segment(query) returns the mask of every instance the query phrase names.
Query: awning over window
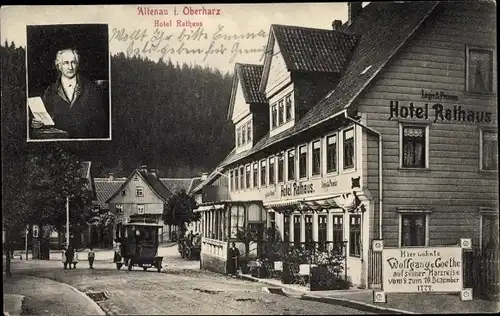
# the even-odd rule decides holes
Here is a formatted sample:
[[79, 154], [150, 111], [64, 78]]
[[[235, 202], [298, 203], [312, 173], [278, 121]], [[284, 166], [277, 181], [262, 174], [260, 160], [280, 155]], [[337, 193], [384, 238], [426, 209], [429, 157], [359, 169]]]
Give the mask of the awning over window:
[[271, 209], [279, 213], [283, 213], [286, 211], [292, 211], [297, 210], [300, 206], [300, 202], [298, 201], [284, 201], [282, 202], [270, 203], [263, 206], [267, 209]]
[[289, 213], [295, 211], [305, 212], [312, 211], [321, 212], [330, 209], [339, 208], [343, 210], [343, 211], [352, 212], [364, 211], [364, 207], [361, 209], [361, 202], [354, 192], [352, 193], [347, 193], [320, 199], [313, 199], [272, 203], [265, 205], [266, 208], [274, 210], [275, 212], [284, 213]]

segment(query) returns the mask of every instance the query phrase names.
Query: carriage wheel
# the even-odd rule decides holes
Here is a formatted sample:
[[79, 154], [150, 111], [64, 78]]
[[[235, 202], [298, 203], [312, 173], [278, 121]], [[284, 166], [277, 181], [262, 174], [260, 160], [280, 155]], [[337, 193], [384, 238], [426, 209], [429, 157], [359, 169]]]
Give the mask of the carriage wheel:
[[132, 259], [129, 259], [128, 262], [128, 270], [131, 271], [133, 266], [132, 265]]
[[192, 260], [192, 254], [190, 249], [188, 248], [186, 248], [185, 251], [184, 258], [188, 260]]

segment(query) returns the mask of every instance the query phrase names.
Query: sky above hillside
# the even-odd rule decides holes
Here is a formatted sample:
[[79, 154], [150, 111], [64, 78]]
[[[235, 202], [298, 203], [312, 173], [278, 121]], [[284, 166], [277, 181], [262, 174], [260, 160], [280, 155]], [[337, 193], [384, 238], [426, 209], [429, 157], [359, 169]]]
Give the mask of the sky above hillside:
[[166, 60], [170, 57], [173, 62], [205, 65], [225, 71], [232, 71], [236, 62], [262, 64], [264, 52], [271, 24], [281, 24], [326, 29], [330, 29], [334, 19], [347, 21], [347, 3], [280, 3], [278, 4], [259, 4], [159, 5], [139, 6], [135, 5], [117, 6], [94, 5], [90, 6], [12, 6], [2, 7], [1, 16], [1, 43], [14, 41], [17, 46], [26, 46], [26, 25], [101, 23], [108, 24], [110, 41], [108, 46], [112, 55], [122, 51], [129, 56], [138, 55], [156, 60], [162, 57]]

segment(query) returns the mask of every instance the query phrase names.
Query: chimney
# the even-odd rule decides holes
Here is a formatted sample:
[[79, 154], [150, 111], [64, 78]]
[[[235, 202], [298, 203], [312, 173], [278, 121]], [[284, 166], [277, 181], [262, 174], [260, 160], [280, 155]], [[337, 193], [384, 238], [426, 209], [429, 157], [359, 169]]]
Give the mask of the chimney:
[[147, 173], [147, 165], [142, 165], [140, 168], [140, 170]]
[[202, 173], [201, 178], [202, 181], [205, 181], [207, 178], [208, 177], [208, 173]]
[[335, 31], [339, 31], [342, 26], [342, 21], [340, 20], [334, 20], [332, 23], [332, 29]]
[[114, 179], [114, 174], [112, 173], [108, 173], [108, 181], [113, 181]]
[[348, 20], [349, 26], [357, 16], [361, 13], [362, 9], [362, 2], [349, 2], [348, 5]]
[[150, 169], [149, 173], [156, 177], [157, 175], [156, 169]]

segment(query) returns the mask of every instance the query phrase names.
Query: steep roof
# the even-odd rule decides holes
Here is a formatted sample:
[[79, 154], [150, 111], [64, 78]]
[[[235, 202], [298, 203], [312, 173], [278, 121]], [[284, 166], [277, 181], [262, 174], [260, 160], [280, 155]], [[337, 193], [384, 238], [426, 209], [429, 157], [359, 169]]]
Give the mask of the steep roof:
[[112, 180], [108, 178], [95, 178], [94, 181], [96, 189], [96, 203], [99, 208], [104, 209], [108, 209], [109, 207], [107, 201], [113, 194], [117, 192], [126, 181], [126, 178], [116, 178]]
[[229, 103], [228, 119], [232, 119], [231, 118], [234, 108], [236, 92], [238, 87], [238, 82], [240, 83], [245, 101], [247, 104], [256, 103], [266, 104], [267, 102], [265, 94], [260, 91], [259, 88], [261, 77], [262, 77], [263, 65], [252, 64], [236, 63], [235, 66], [235, 74], [233, 78], [232, 90], [230, 104]]
[[[288, 70], [318, 72], [332, 72], [341, 73], [348, 59], [349, 54], [356, 43], [356, 39], [354, 35], [332, 30], [272, 24], [270, 33], [275, 37], [286, 64]], [[272, 50], [272, 47], [267, 48]]]
[[242, 158], [247, 157], [265, 148], [306, 130], [330, 119], [349, 108], [355, 99], [373, 79], [392, 57], [428, 16], [438, 2], [412, 1], [402, 3], [386, 2], [372, 2], [363, 8], [360, 14], [345, 31], [357, 36], [358, 40], [349, 61], [337, 87], [321, 100], [309, 111], [291, 128], [270, 138], [269, 133], [248, 151], [238, 153], [224, 163], [221, 167], [235, 162]]
[[106, 204], [117, 195], [131, 180], [136, 173], [142, 178], [155, 194], [157, 194], [165, 203], [172, 194], [163, 184], [157, 176], [144, 170], [140, 169], [136, 169], [128, 176], [126, 180], [106, 201]]
[[146, 181], [146, 182], [157, 195], [165, 201], [167, 201], [169, 197], [173, 194], [162, 182], [157, 176], [153, 174], [143, 170], [138, 170], [138, 172]]
[[180, 190], [183, 189], [189, 194], [194, 187], [199, 183], [201, 178], [200, 177], [197, 177], [193, 178], [160, 178], [161, 181], [164, 186], [169, 189], [170, 192], [175, 193]]

